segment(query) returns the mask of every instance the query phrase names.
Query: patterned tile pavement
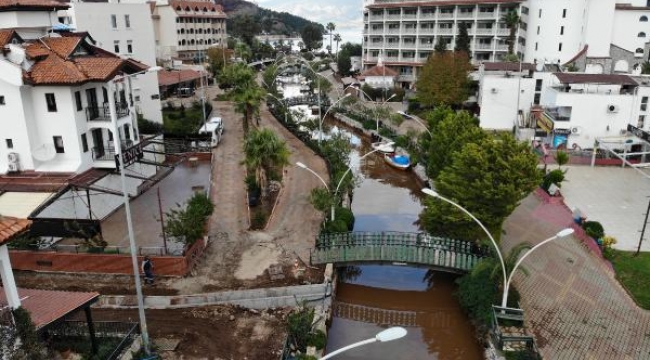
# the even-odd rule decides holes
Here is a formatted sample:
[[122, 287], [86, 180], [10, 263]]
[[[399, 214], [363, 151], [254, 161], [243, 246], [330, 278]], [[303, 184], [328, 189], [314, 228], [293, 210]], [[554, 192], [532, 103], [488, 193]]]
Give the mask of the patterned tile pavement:
[[[520, 271], [515, 275], [514, 282], [521, 295], [521, 305], [525, 312], [526, 324], [534, 334], [542, 355], [546, 359], [650, 359], [650, 312], [639, 308], [615, 279], [610, 266], [591, 248], [580, 239], [582, 234], [577, 231], [574, 235], [550, 243], [540, 248], [523, 262], [522, 266], [529, 271], [527, 275]], [[526, 198], [506, 222], [501, 240], [505, 253], [518, 243], [527, 242], [533, 245], [553, 235], [558, 231], [572, 225], [571, 213], [565, 205], [556, 201], [548, 201], [535, 193]]]

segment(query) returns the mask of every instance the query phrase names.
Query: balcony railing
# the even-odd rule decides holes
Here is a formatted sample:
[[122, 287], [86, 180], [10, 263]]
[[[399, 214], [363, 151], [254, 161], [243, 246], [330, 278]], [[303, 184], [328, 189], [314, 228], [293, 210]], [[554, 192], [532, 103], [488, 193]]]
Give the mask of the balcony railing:
[[[86, 107], [86, 113], [87, 121], [110, 121], [110, 107], [108, 103], [104, 103], [100, 105]], [[118, 119], [129, 115], [129, 108], [127, 103], [118, 102], [115, 106], [116, 114]]]
[[432, 28], [420, 28], [419, 30], [419, 34], [434, 34], [435, 30]]
[[450, 19], [454, 17], [454, 13], [452, 12], [439, 12], [438, 14], [438, 18], [441, 19]]
[[480, 18], [487, 19], [485, 18], [494, 19], [496, 16], [496, 12], [478, 12], [477, 17]]
[[494, 33], [494, 29], [492, 28], [477, 28], [473, 30], [476, 35], [493, 35]]
[[[92, 148], [92, 152], [93, 160], [98, 161], [115, 161], [116, 150], [114, 146], [109, 145], [107, 146], [96, 146]], [[121, 142], [122, 146], [122, 150], [126, 149], [130, 147], [134, 144], [131, 140]]]
[[453, 33], [453, 29], [451, 28], [438, 28], [437, 31], [438, 34], [451, 34]]

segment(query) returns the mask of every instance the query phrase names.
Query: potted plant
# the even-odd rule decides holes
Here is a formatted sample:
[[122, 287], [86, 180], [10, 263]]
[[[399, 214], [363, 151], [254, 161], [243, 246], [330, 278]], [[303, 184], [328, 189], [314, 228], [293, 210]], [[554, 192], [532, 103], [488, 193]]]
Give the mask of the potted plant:
[[602, 244], [602, 239], [605, 234], [603, 226], [599, 222], [595, 221], [585, 221], [582, 226], [586, 234], [592, 238], [600, 245]]

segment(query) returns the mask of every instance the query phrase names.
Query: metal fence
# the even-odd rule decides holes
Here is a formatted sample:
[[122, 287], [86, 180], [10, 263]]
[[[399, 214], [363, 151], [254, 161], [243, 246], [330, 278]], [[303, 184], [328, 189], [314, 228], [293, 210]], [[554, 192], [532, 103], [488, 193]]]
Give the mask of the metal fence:
[[[115, 254], [119, 255], [124, 254], [131, 254], [130, 246], [117, 246], [95, 247], [90, 247], [85, 245], [69, 244], [55, 244], [51, 246], [38, 249], [40, 251], [53, 251], [59, 253], [74, 253], [78, 254], [82, 253], [91, 254]], [[143, 256], [147, 255], [154, 256], [183, 256], [185, 251], [183, 245], [178, 244], [178, 246], [170, 245], [167, 246], [167, 250], [165, 252], [165, 247], [160, 246], [138, 247], [137, 252], [139, 256]]]
[[[139, 323], [112, 322], [94, 322], [95, 336], [100, 343], [102, 339], [113, 338], [119, 339], [119, 341], [112, 351], [104, 358], [107, 360], [112, 360], [117, 359], [122, 352], [129, 346], [130, 346], [140, 331]], [[55, 344], [57, 338], [80, 338], [87, 339], [90, 335], [87, 323], [82, 321], [65, 321], [48, 331]]]

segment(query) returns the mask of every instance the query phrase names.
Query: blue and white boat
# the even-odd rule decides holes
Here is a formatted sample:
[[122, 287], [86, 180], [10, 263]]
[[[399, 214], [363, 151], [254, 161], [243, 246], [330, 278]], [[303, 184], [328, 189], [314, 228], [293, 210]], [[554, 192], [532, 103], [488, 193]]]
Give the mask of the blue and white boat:
[[410, 168], [411, 164], [410, 159], [408, 155], [386, 154], [384, 154], [384, 158], [387, 163], [391, 166], [398, 169], [402, 170], [406, 170]]

